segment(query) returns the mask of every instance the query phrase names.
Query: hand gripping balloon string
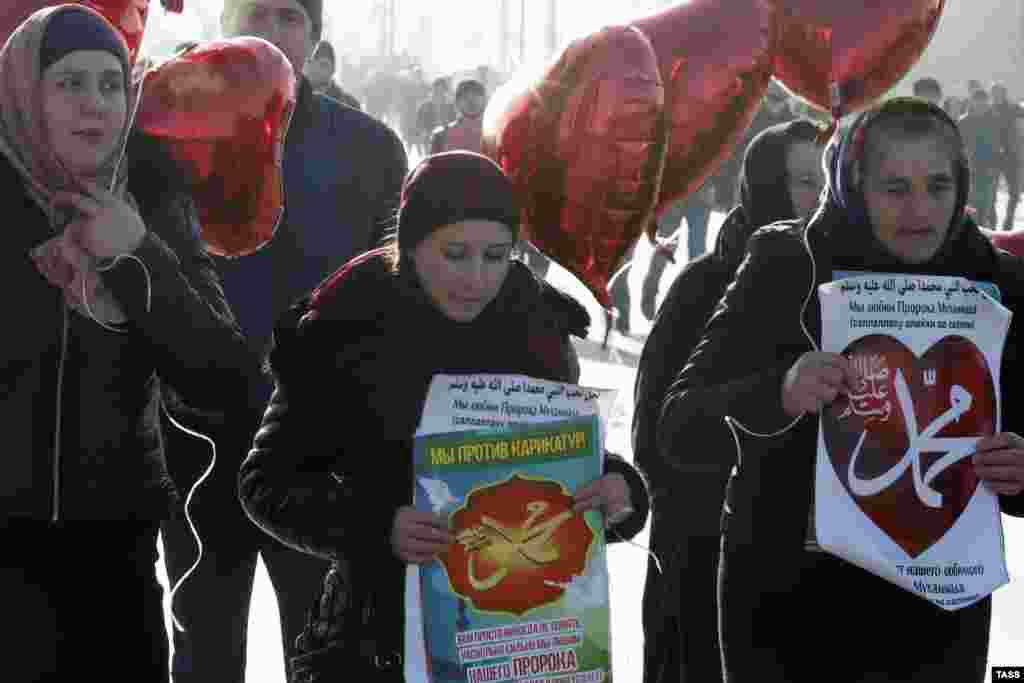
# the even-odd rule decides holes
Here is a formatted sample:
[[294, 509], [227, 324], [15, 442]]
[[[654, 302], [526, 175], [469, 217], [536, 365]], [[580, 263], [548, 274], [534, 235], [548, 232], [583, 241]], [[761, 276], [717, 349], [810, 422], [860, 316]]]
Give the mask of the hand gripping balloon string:
[[[864, 429], [853, 452], [848, 468], [849, 485], [854, 494], [862, 497], [879, 494], [900, 479], [908, 467], [912, 469], [915, 492], [922, 503], [931, 508], [940, 508], [942, 504], [942, 495], [930, 486], [931, 482], [946, 469], [971, 454], [978, 441], [978, 437], [954, 438], [934, 438], [937, 433], [971, 410], [973, 399], [972, 395], [960, 385], [954, 385], [950, 390], [951, 407], [919, 433], [911, 395], [901, 370], [897, 370], [894, 382], [896, 393], [903, 416], [909, 444], [904, 457], [886, 473], [871, 479], [860, 479], [854, 471], [868, 431]], [[943, 452], [944, 456], [935, 462], [922, 474], [921, 457], [924, 452]]]

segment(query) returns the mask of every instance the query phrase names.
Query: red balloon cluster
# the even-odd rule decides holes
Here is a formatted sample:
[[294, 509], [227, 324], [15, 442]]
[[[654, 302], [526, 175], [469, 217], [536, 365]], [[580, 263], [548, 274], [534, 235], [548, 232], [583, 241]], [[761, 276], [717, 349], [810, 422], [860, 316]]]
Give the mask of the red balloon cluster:
[[209, 252], [224, 256], [242, 256], [256, 251], [272, 239], [283, 210], [282, 156], [284, 139], [295, 104], [295, 75], [287, 57], [271, 43], [258, 38], [246, 37], [207, 42], [146, 72], [134, 125], [162, 141], [186, 175], [201, 221], [201, 235]]
[[729, 154], [750, 123], [773, 75], [798, 96], [838, 117], [867, 106], [894, 85], [918, 59], [933, 35], [946, 0], [890, 0], [864, 3], [829, 0], [692, 0], [627, 25], [607, 28], [569, 44], [543, 73], [519, 77], [494, 95], [485, 115], [483, 149], [507, 171], [521, 195], [525, 231], [534, 244], [581, 279], [603, 305], [608, 305], [607, 282], [634, 240], [646, 230], [653, 239], [655, 212], [699, 187]]
[[936, 29], [946, 0], [887, 0], [883, 2], [839, 2], [827, 0], [776, 0], [777, 8], [778, 43], [774, 63], [774, 75], [792, 92], [836, 117], [864, 108], [883, 95], [914, 65], [929, 43]]
[[[99, 12], [120, 30], [128, 45], [133, 62], [136, 56], [143, 37], [151, 0], [79, 0], [78, 4], [83, 4]], [[36, 11], [45, 7], [64, 4], [58, 0], [3, 0], [0, 7], [0, 43], [4, 42], [9, 35], [27, 18]], [[183, 0], [161, 0], [165, 9], [179, 14], [183, 9]]]

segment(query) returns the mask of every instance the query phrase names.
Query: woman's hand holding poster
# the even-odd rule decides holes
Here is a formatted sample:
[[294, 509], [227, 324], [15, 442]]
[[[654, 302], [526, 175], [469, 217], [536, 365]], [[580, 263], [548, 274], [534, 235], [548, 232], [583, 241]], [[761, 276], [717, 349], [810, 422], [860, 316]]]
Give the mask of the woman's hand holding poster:
[[822, 351], [840, 353], [850, 359], [860, 376], [855, 392], [839, 398], [821, 413], [814, 504], [817, 544], [825, 550], [882, 577], [948, 610], [955, 610], [980, 600], [1008, 581], [998, 500], [977, 478], [970, 458], [980, 438], [1000, 432], [1000, 362], [1012, 314], [988, 293], [994, 288], [955, 277], [885, 275], [862, 275], [824, 284], [819, 289], [822, 317]]
[[611, 680], [607, 566], [602, 520], [599, 512], [574, 513], [572, 496], [579, 487], [602, 476], [603, 445], [598, 406], [613, 396], [571, 385], [511, 375], [436, 376], [429, 391], [415, 445], [415, 506], [448, 518], [456, 540], [439, 560], [418, 569], [426, 679], [436, 683], [475, 683], [501, 681], [586, 683]]

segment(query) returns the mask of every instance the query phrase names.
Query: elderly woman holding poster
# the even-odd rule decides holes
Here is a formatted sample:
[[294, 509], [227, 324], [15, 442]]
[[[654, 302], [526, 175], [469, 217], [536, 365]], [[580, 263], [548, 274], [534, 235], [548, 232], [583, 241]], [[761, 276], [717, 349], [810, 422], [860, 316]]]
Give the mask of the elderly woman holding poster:
[[[508, 177], [487, 158], [467, 151], [428, 156], [409, 175], [403, 188], [397, 239], [346, 264], [278, 323], [271, 361], [278, 385], [240, 477], [240, 495], [247, 512], [265, 531], [297, 549], [333, 560], [337, 564], [325, 581], [325, 593], [303, 638], [295, 671], [314, 680], [427, 681], [428, 664], [413, 646], [422, 629], [410, 629], [409, 566], [431, 563], [455, 541], [446, 517], [413, 509], [413, 439], [431, 380], [437, 374], [505, 373], [566, 382], [576, 382], [580, 368], [568, 336], [584, 334], [589, 321], [582, 306], [535, 277], [511, 255], [518, 236], [520, 210]], [[576, 491], [575, 510], [600, 509], [610, 524], [609, 539], [630, 538], [644, 526], [649, 505], [640, 473], [619, 457], [606, 457], [604, 475]]]
[[[995, 250], [964, 210], [971, 179], [963, 143], [955, 123], [940, 109], [917, 99], [891, 100], [864, 113], [842, 137], [829, 163], [829, 190], [813, 217], [760, 230], [751, 240], [747, 256], [690, 359], [666, 397], [658, 430], [663, 456], [675, 462], [694, 452], [681, 425], [728, 420], [741, 446], [739, 464], [730, 481], [719, 584], [723, 658], [727, 681], [984, 680], [990, 617], [990, 599], [984, 596], [953, 611], [944, 608], [819, 549], [813, 513], [825, 501], [814, 496], [820, 412], [824, 430], [861, 393], [867, 368], [840, 354], [822, 352], [824, 310], [819, 305], [819, 286], [844, 277], [844, 273], [899, 274], [899, 284], [943, 275], [998, 286], [1004, 305], [1013, 311], [1024, 294], [1024, 268], [1018, 260]], [[981, 436], [967, 457], [934, 482], [914, 464], [892, 489], [899, 492], [977, 486], [996, 494], [1003, 512], [1024, 516], [1024, 439], [1011, 431], [997, 431], [994, 417], [987, 428], [966, 436]], [[1004, 429], [1020, 429], [1021, 417], [1012, 382], [1002, 381], [992, 390], [1002, 398]], [[1002, 358], [1003, 378], [1016, 377], [1021, 341], [1016, 327], [1010, 330]], [[908, 429], [918, 420], [891, 406], [874, 417], [899, 431], [894, 442], [903, 457], [901, 417]], [[880, 372], [870, 379], [890, 382], [877, 388], [878, 396], [906, 395], [902, 373]], [[888, 529], [894, 537], [916, 532], [897, 516]], [[944, 365], [940, 372], [962, 373], [964, 360]], [[857, 472], [858, 476], [877, 476], [880, 471]]]

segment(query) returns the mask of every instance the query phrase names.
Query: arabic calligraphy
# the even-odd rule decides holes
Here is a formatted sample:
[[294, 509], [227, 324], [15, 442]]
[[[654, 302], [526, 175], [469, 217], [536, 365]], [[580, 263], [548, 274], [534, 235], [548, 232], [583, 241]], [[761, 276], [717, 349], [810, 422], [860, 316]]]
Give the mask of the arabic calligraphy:
[[558, 383], [541, 384], [524, 381], [504, 380], [500, 377], [493, 377], [488, 381], [478, 375], [475, 379], [463, 378], [458, 378], [448, 384], [448, 392], [477, 393], [488, 391], [502, 394], [506, 397], [510, 397], [515, 394], [525, 394], [529, 396], [546, 396], [548, 402], [561, 397], [572, 400], [592, 401], [600, 397], [599, 392], [592, 390], [587, 390]]
[[960, 279], [952, 278], [943, 278], [944, 283], [936, 279], [903, 277], [889, 277], [883, 280], [863, 278], [846, 279], [841, 282], [840, 289], [844, 294], [860, 295], [864, 294], [869, 295], [881, 291], [893, 293], [903, 296], [913, 292], [942, 293], [948, 300], [956, 294], [979, 295], [981, 290], [972, 282], [962, 283]]
[[[496, 588], [509, 574], [512, 566], [528, 563], [538, 565], [551, 564], [560, 558], [559, 548], [552, 541], [552, 536], [562, 524], [569, 520], [574, 514], [570, 509], [539, 523], [535, 521], [549, 509], [549, 503], [542, 501], [532, 501], [525, 506], [529, 517], [517, 528], [505, 525], [489, 516], [483, 516], [477, 526], [463, 530], [456, 537], [457, 542], [461, 543], [468, 553], [468, 577], [473, 589], [483, 592]], [[482, 551], [487, 551], [488, 557], [497, 567], [487, 578], [478, 578], [475, 560]]]
[[889, 369], [885, 359], [880, 353], [871, 355], [854, 355], [849, 358], [859, 377], [857, 389], [848, 396], [849, 402], [846, 409], [838, 418], [842, 419], [855, 415], [869, 421], [888, 422], [892, 412], [892, 403], [890, 399]]
[[[931, 486], [931, 482], [945, 470], [973, 453], [979, 437], [939, 438], [935, 435], [970, 411], [973, 404], [973, 396], [961, 385], [953, 385], [950, 390], [950, 408], [920, 431], [909, 388], [901, 370], [897, 370], [894, 380], [895, 393], [902, 412], [909, 444], [904, 456], [897, 464], [878, 477], [863, 479], [856, 474], [856, 465], [867, 434], [866, 428], [862, 433], [853, 452], [848, 468], [848, 479], [851, 491], [859, 497], [873, 496], [885, 490], [902, 477], [909, 467], [912, 471], [915, 493], [923, 504], [931, 508], [941, 508], [943, 496]], [[922, 456], [926, 453], [945, 453], [926, 470], [922, 472]]]

